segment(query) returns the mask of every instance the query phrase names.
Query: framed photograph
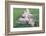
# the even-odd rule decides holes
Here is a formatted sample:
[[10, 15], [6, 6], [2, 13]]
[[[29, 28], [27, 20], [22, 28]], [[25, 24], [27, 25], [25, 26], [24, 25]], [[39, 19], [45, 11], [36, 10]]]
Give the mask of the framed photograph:
[[5, 4], [6, 4], [5, 7], [5, 20], [6, 26], [5, 24], [6, 28], [5, 27], [6, 31], [5, 29], [6, 35], [11, 35], [12, 33], [12, 35], [25, 34], [30, 34], [43, 33], [45, 32], [45, 4], [44, 3], [40, 3], [28, 2], [24, 2], [12, 1], [6, 1]]

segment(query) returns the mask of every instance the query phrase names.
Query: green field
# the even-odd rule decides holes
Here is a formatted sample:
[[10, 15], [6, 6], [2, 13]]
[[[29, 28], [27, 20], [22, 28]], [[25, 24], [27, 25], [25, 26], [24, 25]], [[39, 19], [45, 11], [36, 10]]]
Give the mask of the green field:
[[[13, 8], [13, 26], [14, 28], [25, 27], [32, 27], [30, 24], [19, 24], [15, 22], [18, 21], [19, 17], [21, 17], [21, 16], [25, 9], [26, 11], [26, 8], [25, 8]], [[39, 9], [35, 9], [29, 8], [30, 13], [32, 13], [35, 19], [35, 26], [34, 27], [38, 27], [39, 25]]]

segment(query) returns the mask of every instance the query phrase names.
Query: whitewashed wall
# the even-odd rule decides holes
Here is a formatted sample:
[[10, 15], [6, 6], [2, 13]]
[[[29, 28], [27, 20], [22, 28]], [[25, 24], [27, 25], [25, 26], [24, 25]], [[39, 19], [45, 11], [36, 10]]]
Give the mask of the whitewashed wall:
[[[5, 36], [5, 2], [4, 2], [5, 0], [0, 0], [0, 36]], [[46, 3], [45, 1], [46, 1], [46, 0], [15, 0], [15, 1], [24, 1], [24, 2], [40, 2], [41, 3], [41, 2], [45, 2]], [[16, 35], [16, 36], [46, 36], [46, 33], [43, 34], [28, 34], [28, 35]], [[45, 12], [45, 18], [46, 18], [46, 12]], [[45, 27], [46, 27], [46, 23], [45, 23]], [[46, 29], [45, 29], [45, 32], [46, 32]], [[45, 20], [46, 20], [46, 19]]]

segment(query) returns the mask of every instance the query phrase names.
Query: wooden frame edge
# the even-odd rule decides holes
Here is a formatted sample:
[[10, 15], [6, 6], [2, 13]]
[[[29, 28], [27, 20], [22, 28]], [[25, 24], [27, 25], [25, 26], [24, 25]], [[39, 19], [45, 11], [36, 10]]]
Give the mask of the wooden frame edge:
[[[8, 35], [8, 28], [7, 23], [8, 25], [7, 19], [8, 21], [7, 14], [7, 8], [8, 4], [7, 6], [8, 2], [14, 3], [13, 2], [15, 1], [5, 1], [5, 34], [6, 36], [11, 35], [15, 35], [14, 33], [9, 33]], [[44, 20], [43, 22], [44, 24], [43, 28], [44, 30], [41, 31], [41, 33], [43, 32], [44, 34], [45, 30], [45, 7], [45, 3], [37, 3], [44, 6], [44, 15], [42, 16], [44, 16], [43, 20]], [[26, 3], [30, 4], [32, 2], [18, 2], [21, 3]], [[27, 34], [28, 34], [28, 33], [24, 33]], [[16, 34], [16, 36], [17, 35], [19, 34]], [[18, 3], [17, 1], [16, 3]], [[34, 4], [36, 4], [35, 2]], [[24, 34], [23, 32], [22, 34]], [[32, 3], [33, 5], [33, 2]], [[29, 34], [30, 34], [31, 33], [29, 33]], [[39, 33], [40, 33], [40, 32], [39, 32]]]

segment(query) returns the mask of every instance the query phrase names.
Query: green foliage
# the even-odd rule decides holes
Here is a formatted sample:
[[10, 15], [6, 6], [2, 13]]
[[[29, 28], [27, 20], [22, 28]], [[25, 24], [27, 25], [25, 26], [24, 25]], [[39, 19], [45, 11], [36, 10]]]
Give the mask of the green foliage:
[[[16, 27], [33, 27], [29, 24], [23, 24], [19, 23], [21, 24], [16, 23], [16, 22], [20, 16], [21, 16], [25, 9], [26, 8], [13, 8], [13, 25], [14, 29]], [[31, 14], [32, 13], [33, 14], [35, 21], [35, 27], [38, 27], [39, 25], [39, 9], [35, 9], [29, 8]]]

